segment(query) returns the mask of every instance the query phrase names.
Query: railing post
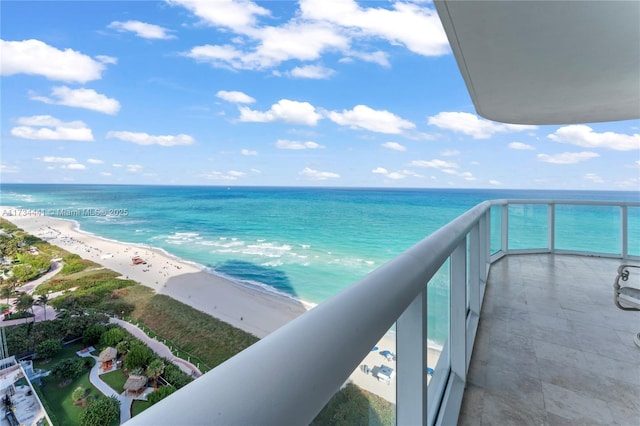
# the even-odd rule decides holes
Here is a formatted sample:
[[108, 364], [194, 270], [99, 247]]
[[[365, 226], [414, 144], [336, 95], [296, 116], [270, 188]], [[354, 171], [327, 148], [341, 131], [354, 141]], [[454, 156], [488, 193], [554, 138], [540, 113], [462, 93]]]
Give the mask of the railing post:
[[450, 277], [451, 281], [450, 320], [450, 344], [451, 368], [452, 372], [460, 377], [464, 383], [466, 380], [466, 293], [467, 263], [466, 259], [467, 253], [467, 247], [466, 238], [464, 238], [451, 255], [451, 272]]
[[427, 340], [427, 290], [425, 282], [425, 287], [398, 319], [396, 324], [397, 368], [396, 391], [396, 425], [421, 425], [427, 423], [427, 382], [426, 378], [427, 358], [426, 350]]
[[548, 206], [548, 246], [550, 253], [555, 253], [555, 203], [549, 203]]
[[508, 229], [509, 207], [509, 203], [503, 205], [501, 210], [502, 214], [501, 227], [502, 227], [501, 231], [501, 249], [504, 254], [508, 254]]
[[481, 269], [482, 262], [484, 258], [480, 237], [482, 226], [482, 221], [480, 220], [471, 230], [469, 236], [469, 251], [470, 255], [469, 264], [469, 281], [468, 285], [469, 289], [469, 308], [472, 313], [479, 314], [480, 310], [480, 284], [483, 279]]
[[621, 252], [623, 260], [628, 258], [628, 209], [626, 205], [622, 205], [621, 208]]

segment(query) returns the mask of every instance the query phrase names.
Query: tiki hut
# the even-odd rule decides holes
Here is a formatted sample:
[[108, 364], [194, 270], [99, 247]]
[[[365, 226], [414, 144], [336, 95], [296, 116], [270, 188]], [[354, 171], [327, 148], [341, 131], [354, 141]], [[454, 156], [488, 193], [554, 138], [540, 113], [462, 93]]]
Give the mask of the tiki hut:
[[124, 385], [124, 388], [127, 392], [129, 394], [137, 395], [141, 393], [146, 389], [147, 381], [147, 377], [140, 375], [135, 375], [131, 374], [127, 379]]
[[108, 347], [101, 352], [97, 361], [101, 363], [101, 367], [103, 371], [107, 371], [111, 369], [114, 361], [117, 357], [117, 350], [112, 347]]

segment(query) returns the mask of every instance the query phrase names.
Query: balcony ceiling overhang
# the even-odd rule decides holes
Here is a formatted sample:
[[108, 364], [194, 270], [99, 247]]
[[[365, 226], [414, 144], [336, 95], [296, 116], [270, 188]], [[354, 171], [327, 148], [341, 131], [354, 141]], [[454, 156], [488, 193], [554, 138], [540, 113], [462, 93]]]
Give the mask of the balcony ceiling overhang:
[[435, 4], [460, 69], [479, 115], [498, 122], [525, 124], [563, 124], [614, 121], [640, 118], [640, 1], [485, 1], [435, 0]]

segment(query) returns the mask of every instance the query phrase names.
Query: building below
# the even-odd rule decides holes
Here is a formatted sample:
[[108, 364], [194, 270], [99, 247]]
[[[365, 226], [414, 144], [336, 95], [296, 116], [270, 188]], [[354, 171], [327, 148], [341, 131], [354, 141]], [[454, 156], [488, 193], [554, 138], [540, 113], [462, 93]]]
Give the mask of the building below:
[[[17, 362], [14, 356], [0, 360], [0, 396], [2, 400], [0, 415], [0, 426], [16, 426], [20, 425], [29, 426], [52, 425], [51, 421], [48, 416], [32, 385], [27, 372], [21, 363]], [[29, 363], [26, 368], [31, 370], [31, 364]]]

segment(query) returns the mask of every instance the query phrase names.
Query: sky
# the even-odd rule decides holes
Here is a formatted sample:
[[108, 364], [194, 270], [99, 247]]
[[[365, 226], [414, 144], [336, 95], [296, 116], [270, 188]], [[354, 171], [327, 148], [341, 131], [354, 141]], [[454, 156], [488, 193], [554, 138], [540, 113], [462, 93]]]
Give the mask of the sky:
[[201, 1], [1, 1], [1, 51], [0, 176], [4, 183], [78, 183], [254, 186], [285, 186], [635, 190], [640, 188], [640, 120], [560, 126], [526, 126], [491, 122], [477, 115], [433, 5], [425, 1], [391, 1], [315, 0], [258, 2], [223, 0]]

